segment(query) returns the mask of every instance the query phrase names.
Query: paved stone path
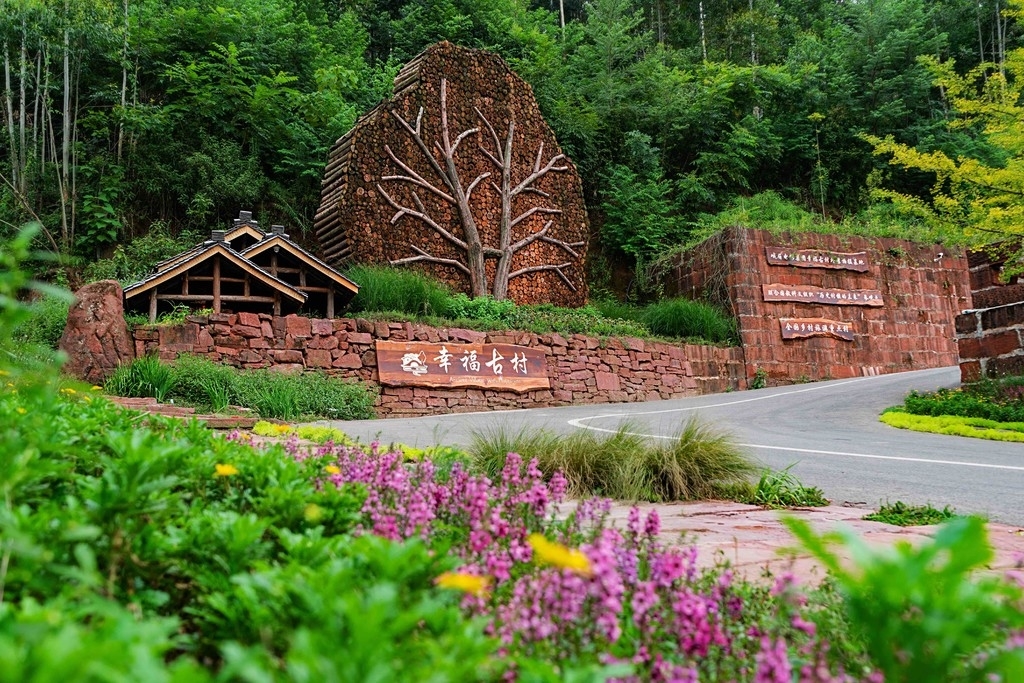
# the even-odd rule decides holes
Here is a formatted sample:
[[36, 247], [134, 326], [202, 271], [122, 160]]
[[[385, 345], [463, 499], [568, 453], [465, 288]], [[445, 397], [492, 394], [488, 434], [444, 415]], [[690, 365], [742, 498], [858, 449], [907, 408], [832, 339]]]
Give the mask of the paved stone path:
[[[806, 519], [819, 533], [844, 527], [853, 530], [872, 546], [889, 545], [902, 541], [918, 544], [934, 533], [936, 526], [902, 527], [860, 519], [871, 510], [840, 506], [798, 509], [782, 512], [739, 503], [712, 501], [710, 502], [636, 505], [645, 516], [650, 509], [656, 509], [661, 520], [661, 538], [666, 543], [695, 543], [699, 550], [698, 561], [701, 566], [708, 567], [723, 559], [728, 561], [737, 573], [748, 579], [757, 579], [768, 569], [775, 575], [790, 570], [802, 581], [816, 582], [824, 578], [824, 571], [807, 553], [796, 550], [796, 542], [781, 521], [782, 513]], [[988, 523], [989, 541], [996, 555], [988, 570], [1000, 572], [1016, 568], [1024, 558], [1024, 526]], [[615, 504], [610, 515], [615, 523], [624, 527], [631, 505]]]

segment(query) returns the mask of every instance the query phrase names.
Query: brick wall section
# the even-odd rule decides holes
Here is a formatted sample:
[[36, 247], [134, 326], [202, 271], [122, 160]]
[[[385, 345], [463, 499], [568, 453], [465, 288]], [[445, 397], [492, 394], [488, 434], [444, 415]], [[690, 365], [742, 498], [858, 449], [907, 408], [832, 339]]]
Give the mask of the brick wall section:
[[[800, 233], [778, 235], [739, 227], [727, 230], [686, 255], [675, 272], [671, 288], [681, 294], [697, 297], [706, 292], [711, 299], [729, 307], [739, 320], [748, 380], [759, 369], [767, 370], [771, 384], [878, 374], [955, 365], [958, 361], [955, 320], [957, 313], [971, 307], [971, 293], [966, 258], [940, 245], [921, 245], [896, 239], [874, 239]], [[761, 285], [773, 283], [847, 289], [877, 289], [883, 294], [883, 308], [764, 301]], [[847, 252], [866, 251], [870, 269], [866, 272], [768, 265], [764, 250], [767, 246]], [[853, 343], [825, 337], [783, 341], [778, 319], [791, 317], [810, 318], [819, 317], [853, 323], [856, 337]]]
[[1024, 374], [1024, 340], [1021, 335], [1024, 330], [1024, 303], [1014, 303], [978, 310], [968, 311], [958, 316], [956, 322], [960, 360], [961, 378], [962, 382], [973, 382], [985, 377], [995, 377]]
[[137, 356], [154, 351], [164, 360], [173, 360], [179, 353], [191, 353], [240, 368], [270, 368], [281, 371], [321, 370], [332, 376], [378, 384], [374, 340], [470, 343], [504, 343], [539, 348], [546, 353], [551, 389], [521, 393], [467, 388], [441, 389], [381, 386], [377, 409], [380, 416], [405, 416], [496, 409], [668, 399], [745, 388], [742, 349], [691, 345], [678, 346], [638, 339], [601, 339], [583, 336], [539, 335], [522, 332], [479, 332], [461, 329], [442, 329], [407, 323], [373, 322], [361, 319], [317, 320], [297, 316], [273, 317], [263, 314], [241, 313], [190, 317], [185, 325], [174, 327], [138, 327], [134, 333]]

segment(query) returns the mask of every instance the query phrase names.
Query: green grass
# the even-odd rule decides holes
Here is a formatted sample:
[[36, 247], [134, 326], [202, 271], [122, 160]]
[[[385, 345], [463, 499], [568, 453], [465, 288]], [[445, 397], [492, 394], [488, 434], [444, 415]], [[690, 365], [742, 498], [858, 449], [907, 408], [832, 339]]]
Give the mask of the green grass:
[[232, 405], [255, 410], [261, 417], [290, 420], [302, 417], [340, 419], [368, 419], [374, 417], [375, 393], [361, 383], [339, 380], [317, 372], [309, 372], [291, 375], [264, 370], [239, 371], [201, 357], [182, 355], [171, 366], [150, 355], [116, 369], [105, 385], [105, 392], [120, 396], [152, 396], [161, 401], [170, 400], [218, 412]]
[[12, 337], [19, 344], [30, 344], [43, 346], [53, 349], [57, 348], [67, 323], [69, 304], [65, 298], [53, 296], [44, 296], [29, 304], [29, 317], [14, 329]]
[[755, 469], [747, 457], [728, 437], [690, 419], [682, 428], [678, 436], [669, 443], [652, 443], [632, 431], [633, 425], [623, 424], [611, 435], [582, 430], [564, 436], [547, 430], [525, 427], [513, 432], [501, 425], [474, 434], [470, 451], [477, 466], [492, 478], [501, 473], [508, 452], [519, 453], [526, 461], [536, 457], [541, 470], [548, 477], [560, 470], [566, 478], [570, 495], [576, 497], [599, 495], [621, 500], [665, 501], [711, 499], [724, 487], [745, 483]]
[[944, 415], [940, 416], [916, 415], [904, 412], [900, 409], [891, 409], [881, 415], [879, 419], [884, 423], [897, 428], [916, 431], [1008, 442], [1024, 442], [1024, 422], [999, 422], [987, 419]]
[[764, 470], [748, 502], [770, 508], [819, 507], [829, 504], [820, 488], [804, 486], [790, 471], [792, 464], [781, 471]]
[[446, 314], [452, 293], [447, 286], [424, 274], [416, 271], [376, 265], [355, 265], [346, 272], [347, 277], [359, 284], [359, 292], [350, 304], [349, 310], [354, 313], [368, 311], [382, 312], [391, 311], [414, 315], [430, 315], [441, 316]]
[[863, 520], [883, 522], [892, 525], [903, 526], [915, 526], [939, 524], [957, 516], [955, 512], [947, 506], [940, 510], [930, 505], [909, 505], [897, 500], [897, 502], [883, 505], [877, 512], [864, 516]]
[[374, 320], [393, 320], [414, 321], [440, 327], [455, 326], [478, 330], [521, 330], [541, 335], [555, 333], [566, 335], [579, 334], [600, 337], [657, 337], [673, 340], [686, 339], [693, 342], [737, 343], [735, 321], [709, 304], [681, 299], [659, 302], [643, 308], [608, 300], [574, 309], [545, 304], [519, 306], [508, 300], [496, 301], [489, 297], [471, 298], [464, 294], [453, 294], [447, 286], [419, 272], [383, 266], [355, 266], [346, 274], [360, 285], [360, 292], [350, 305], [348, 313]]
[[642, 311], [642, 321], [654, 335], [677, 338], [697, 338], [716, 343], [730, 342], [735, 343], [738, 337], [735, 321], [716, 307], [701, 301], [695, 301], [683, 298], [673, 298], [652, 303]]

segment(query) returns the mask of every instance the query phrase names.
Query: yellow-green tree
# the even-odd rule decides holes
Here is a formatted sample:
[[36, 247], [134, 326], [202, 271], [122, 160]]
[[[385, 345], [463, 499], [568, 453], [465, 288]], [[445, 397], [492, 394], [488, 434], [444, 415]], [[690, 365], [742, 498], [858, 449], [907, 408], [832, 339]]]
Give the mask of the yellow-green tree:
[[[1024, 235], [1024, 102], [1021, 95], [1024, 82], [1024, 47], [1008, 52], [1002, 62], [982, 64], [963, 75], [957, 73], [954, 62], [927, 58], [922, 60], [934, 75], [934, 83], [943, 92], [951, 110], [949, 129], [979, 136], [993, 152], [985, 161], [972, 155], [952, 156], [942, 151], [925, 151], [896, 142], [892, 136], [881, 138], [866, 135], [876, 155], [890, 155], [890, 164], [906, 169], [931, 173], [935, 176], [930, 201], [888, 189], [874, 190], [875, 197], [889, 199], [901, 208], [920, 217], [936, 229], [957, 229], [970, 243], [981, 244]], [[1005, 11], [1005, 15], [1019, 19], [1024, 15], [1024, 0], [1011, 0], [1012, 9]]]

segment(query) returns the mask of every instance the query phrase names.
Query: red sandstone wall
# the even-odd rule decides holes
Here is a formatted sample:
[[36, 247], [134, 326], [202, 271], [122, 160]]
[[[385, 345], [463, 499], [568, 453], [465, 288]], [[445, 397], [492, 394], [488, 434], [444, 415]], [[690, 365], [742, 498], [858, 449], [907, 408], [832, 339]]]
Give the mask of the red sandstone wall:
[[[958, 361], [955, 318], [963, 310], [971, 308], [971, 292], [966, 258], [940, 245], [929, 246], [893, 239], [872, 239], [800, 233], [775, 236], [765, 231], [733, 228], [698, 247], [677, 269], [672, 286], [681, 294], [700, 296], [704, 291], [731, 308], [739, 321], [748, 379], [759, 369], [767, 371], [772, 384], [886, 373], [955, 365]], [[882, 292], [884, 307], [878, 308], [764, 301], [761, 285], [773, 283], [844, 289], [874, 289]], [[867, 251], [868, 272], [768, 265], [765, 250], [765, 246], [844, 252]], [[856, 337], [852, 342], [825, 337], [782, 340], [779, 318], [810, 318], [818, 317], [853, 323]]]
[[600, 339], [583, 336], [539, 335], [523, 332], [479, 332], [461, 329], [440, 329], [407, 323], [372, 322], [360, 319], [317, 320], [294, 316], [272, 318], [264, 314], [241, 313], [191, 317], [186, 324], [176, 327], [139, 327], [134, 333], [137, 354], [157, 352], [163, 360], [173, 360], [180, 353], [191, 353], [241, 368], [272, 368], [283, 371], [321, 370], [330, 375], [378, 384], [374, 340], [518, 344], [544, 350], [552, 389], [522, 393], [468, 388], [436, 389], [380, 386], [379, 416], [405, 416], [493, 409], [668, 399], [745, 388], [742, 349], [691, 345], [677, 346], [637, 339]]
[[1024, 329], [1024, 303], [1015, 303], [981, 310], [967, 311], [956, 318], [956, 326], [959, 337], [958, 342], [962, 382], [973, 382], [982, 378], [1024, 374], [1024, 341], [1021, 334]]

